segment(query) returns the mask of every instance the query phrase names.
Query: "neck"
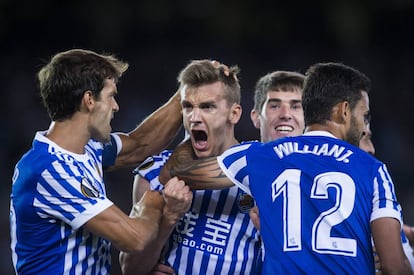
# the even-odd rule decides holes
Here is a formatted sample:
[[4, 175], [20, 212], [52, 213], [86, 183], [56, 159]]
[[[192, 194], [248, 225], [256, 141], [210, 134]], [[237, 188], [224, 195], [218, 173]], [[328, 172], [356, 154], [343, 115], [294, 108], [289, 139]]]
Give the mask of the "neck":
[[90, 138], [87, 131], [83, 128], [84, 125], [75, 119], [71, 119], [60, 122], [53, 122], [46, 135], [49, 139], [64, 149], [77, 154], [84, 154], [84, 148]]
[[332, 121], [328, 121], [324, 124], [311, 124], [306, 127], [305, 132], [316, 131], [325, 131], [330, 133], [336, 137], [340, 139], [344, 139], [345, 136], [343, 134], [342, 127], [340, 127], [340, 124], [338, 124]]

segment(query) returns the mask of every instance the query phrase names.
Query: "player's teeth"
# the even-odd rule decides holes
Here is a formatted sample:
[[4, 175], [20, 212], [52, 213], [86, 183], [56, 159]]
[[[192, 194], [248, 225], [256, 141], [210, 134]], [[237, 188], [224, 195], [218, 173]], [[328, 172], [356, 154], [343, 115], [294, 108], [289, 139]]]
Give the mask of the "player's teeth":
[[280, 126], [276, 128], [276, 130], [281, 131], [291, 131], [294, 129], [290, 126]]

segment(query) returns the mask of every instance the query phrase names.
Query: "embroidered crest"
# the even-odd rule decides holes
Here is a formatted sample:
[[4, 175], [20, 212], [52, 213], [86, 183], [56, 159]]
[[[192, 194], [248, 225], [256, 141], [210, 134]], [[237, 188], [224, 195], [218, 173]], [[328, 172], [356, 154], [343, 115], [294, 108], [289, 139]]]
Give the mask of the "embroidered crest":
[[81, 183], [81, 193], [87, 197], [99, 198], [99, 192], [93, 185], [87, 177], [83, 177]]
[[245, 193], [239, 193], [237, 200], [239, 210], [243, 213], [248, 213], [250, 209], [254, 206], [254, 202], [253, 198], [249, 195]]

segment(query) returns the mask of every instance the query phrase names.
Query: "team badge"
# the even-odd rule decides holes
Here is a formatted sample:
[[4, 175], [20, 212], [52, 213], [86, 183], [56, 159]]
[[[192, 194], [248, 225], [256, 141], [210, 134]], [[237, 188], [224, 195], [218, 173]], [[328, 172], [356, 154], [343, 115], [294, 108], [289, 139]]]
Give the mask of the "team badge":
[[252, 197], [248, 194], [244, 193], [239, 193], [237, 200], [239, 210], [243, 213], [248, 213], [250, 209], [254, 206], [254, 201]]
[[81, 183], [81, 193], [87, 197], [99, 198], [99, 192], [93, 185], [87, 177], [83, 177]]

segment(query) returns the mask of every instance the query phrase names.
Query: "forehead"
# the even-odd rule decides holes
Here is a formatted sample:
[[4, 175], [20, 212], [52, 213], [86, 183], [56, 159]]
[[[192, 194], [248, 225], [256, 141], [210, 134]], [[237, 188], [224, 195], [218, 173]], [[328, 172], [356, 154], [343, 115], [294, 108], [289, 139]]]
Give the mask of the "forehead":
[[302, 90], [300, 89], [292, 89], [287, 91], [277, 90], [269, 90], [267, 93], [267, 100], [272, 99], [277, 99], [281, 101], [301, 100], [302, 98]]
[[369, 111], [369, 97], [367, 92], [363, 91], [362, 90], [362, 95], [361, 99], [357, 102], [356, 107], [360, 110], [364, 112], [367, 111]]
[[101, 94], [111, 94], [113, 92], [117, 92], [117, 89], [115, 80], [112, 78], [108, 78], [104, 80], [104, 84], [103, 88], [101, 92]]
[[223, 98], [224, 98], [224, 84], [219, 81], [214, 83], [210, 84], [201, 85], [196, 87], [188, 86], [184, 86], [181, 92], [182, 101], [197, 102], [209, 101], [214, 100], [219, 100]]

